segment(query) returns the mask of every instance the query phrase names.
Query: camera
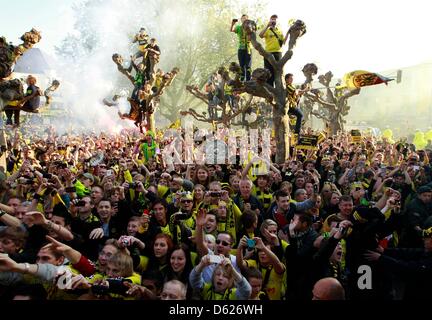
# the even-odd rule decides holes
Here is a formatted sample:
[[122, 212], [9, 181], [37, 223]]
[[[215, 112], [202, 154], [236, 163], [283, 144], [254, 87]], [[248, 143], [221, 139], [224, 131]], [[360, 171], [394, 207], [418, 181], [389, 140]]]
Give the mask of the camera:
[[83, 200], [79, 200], [75, 205], [75, 206], [80, 207], [84, 207], [86, 205], [86, 201]]
[[50, 179], [52, 178], [52, 174], [48, 173], [43, 173], [43, 178]]
[[233, 21], [232, 19], [233, 23], [237, 23], [238, 21], [238, 19], [233, 19]]
[[174, 219], [178, 221], [180, 220], [184, 220], [188, 219], [188, 215], [185, 213], [179, 213], [174, 216], [176, 218]]
[[393, 183], [393, 179], [392, 178], [390, 179], [384, 183], [385, 188], [386, 187], [390, 187]]
[[247, 250], [249, 251], [253, 251], [255, 249], [256, 241], [253, 239], [247, 239]]
[[101, 285], [93, 285], [91, 289], [94, 294], [97, 295], [105, 295], [109, 294], [109, 287]]
[[276, 22], [274, 21], [272, 21], [270, 25], [272, 26], [270, 27], [275, 27], [276, 26]]
[[19, 179], [19, 183], [23, 184], [24, 185], [32, 185], [33, 183], [33, 179], [25, 178], [26, 177], [22, 177]]
[[136, 189], [137, 187], [137, 183], [133, 182], [131, 183], [129, 183], [129, 188], [132, 189]]
[[130, 242], [131, 242], [129, 237], [124, 237], [122, 240], [122, 244], [126, 247], [130, 246]]
[[221, 192], [210, 192], [210, 196], [214, 198], [219, 197], [221, 196]]
[[340, 226], [339, 231], [343, 236], [345, 236], [347, 232], [347, 228], [343, 227], [341, 227]]
[[122, 278], [118, 279], [115, 279], [111, 278], [105, 280], [108, 282], [108, 286], [100, 285], [93, 285], [91, 289], [94, 294], [97, 295], [107, 295], [111, 293], [114, 294], [125, 295], [129, 288], [125, 285], [124, 286], [124, 282], [130, 282], [131, 284], [131, 280]]
[[64, 169], [68, 168], [68, 164], [63, 162], [59, 162], [57, 165], [58, 168], [60, 169]]

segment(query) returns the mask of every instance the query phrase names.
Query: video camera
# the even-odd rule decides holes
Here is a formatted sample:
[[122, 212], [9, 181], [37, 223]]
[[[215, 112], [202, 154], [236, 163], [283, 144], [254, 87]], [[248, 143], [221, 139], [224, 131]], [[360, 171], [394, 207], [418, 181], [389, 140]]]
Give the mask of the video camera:
[[93, 285], [91, 289], [94, 294], [97, 295], [101, 295], [114, 294], [125, 295], [129, 288], [123, 283], [126, 282], [132, 283], [133, 282], [129, 279], [121, 278], [112, 278], [105, 280], [108, 282], [108, 286], [104, 285]]

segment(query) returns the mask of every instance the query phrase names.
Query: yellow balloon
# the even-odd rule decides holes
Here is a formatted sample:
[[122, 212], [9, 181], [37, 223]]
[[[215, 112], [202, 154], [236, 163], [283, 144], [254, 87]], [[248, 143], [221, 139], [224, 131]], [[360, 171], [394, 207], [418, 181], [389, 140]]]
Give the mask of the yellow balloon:
[[426, 131], [425, 138], [427, 140], [432, 140], [432, 129], [430, 130], [427, 132]]
[[383, 131], [382, 137], [386, 139], [389, 143], [394, 143], [393, 137], [393, 133], [391, 129], [387, 129]]
[[393, 137], [393, 133], [391, 129], [386, 129], [385, 131], [384, 129], [382, 136], [387, 139], [391, 139]]
[[416, 132], [415, 137], [414, 135], [413, 143], [416, 147], [416, 148], [420, 150], [425, 148], [427, 144], [427, 141], [425, 140], [425, 136], [423, 132]]

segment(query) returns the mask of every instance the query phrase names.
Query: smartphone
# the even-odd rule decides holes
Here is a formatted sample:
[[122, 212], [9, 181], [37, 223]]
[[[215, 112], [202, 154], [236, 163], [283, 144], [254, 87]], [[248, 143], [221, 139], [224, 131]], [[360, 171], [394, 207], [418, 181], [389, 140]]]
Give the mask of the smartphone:
[[418, 171], [420, 167], [418, 165], [414, 165], [413, 168], [415, 171]]
[[106, 175], [106, 177], [109, 177], [113, 175], [113, 170], [107, 170]]
[[223, 261], [222, 260], [221, 256], [215, 255], [210, 255], [210, 262], [212, 263], [219, 264]]

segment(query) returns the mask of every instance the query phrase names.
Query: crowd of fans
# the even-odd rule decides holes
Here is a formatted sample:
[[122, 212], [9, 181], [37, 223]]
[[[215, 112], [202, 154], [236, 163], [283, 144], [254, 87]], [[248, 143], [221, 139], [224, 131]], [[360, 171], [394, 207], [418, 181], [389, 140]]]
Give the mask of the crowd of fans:
[[414, 145], [402, 142], [390, 143], [384, 139], [364, 135], [360, 143], [352, 143], [347, 132], [323, 140], [316, 151], [297, 150], [285, 163], [275, 163], [276, 141], [271, 142], [271, 162], [253, 154], [246, 163], [206, 165], [168, 163], [162, 156], [167, 145], [158, 134], [124, 131], [120, 134], [88, 134], [57, 136], [51, 130], [23, 138], [17, 129], [2, 149], [7, 164], [0, 173], [0, 298], [5, 299], [124, 299], [249, 300], [372, 299], [427, 299], [432, 282], [432, 179], [430, 162], [432, 150], [416, 150]]
[[[143, 130], [141, 122], [151, 123], [155, 107], [164, 87], [169, 86], [179, 72], [177, 68], [166, 74], [156, 68], [162, 51], [143, 27], [133, 40], [140, 48], [132, 57], [129, 69], [123, 68], [123, 58], [115, 53], [113, 60], [134, 85], [130, 114], [118, 114], [134, 121], [141, 130], [124, 130], [118, 134], [99, 134], [89, 133], [58, 135], [52, 129], [20, 135], [19, 104], [25, 112], [37, 112], [41, 93], [33, 76], [28, 77], [25, 99], [5, 108], [9, 137], [0, 139], [0, 300], [240, 300], [366, 300], [429, 299], [432, 285], [432, 195], [431, 149], [417, 150], [414, 144], [366, 135], [355, 143], [346, 131], [323, 139], [315, 149], [292, 148], [290, 157], [283, 163], [276, 163], [277, 142], [271, 139], [270, 154], [255, 154], [244, 146], [238, 136], [236, 161], [216, 164], [202, 163], [197, 154], [205, 154], [207, 141], [200, 141], [186, 154], [186, 133], [179, 127], [176, 135]], [[213, 74], [205, 85], [210, 120], [218, 120], [218, 106], [227, 101], [233, 113], [239, 109], [240, 99], [232, 84]], [[249, 16], [243, 14], [240, 20], [233, 18], [229, 30], [238, 36], [239, 81], [251, 81], [252, 44], [243, 27]], [[277, 22], [277, 15], [273, 15], [258, 35], [265, 42], [265, 50], [279, 62], [287, 39]], [[293, 74], [286, 74], [285, 79], [288, 113], [297, 117], [293, 136], [300, 139], [303, 114], [297, 106], [301, 97], [309, 88], [296, 88], [293, 84]], [[275, 85], [275, 65], [264, 59], [264, 67], [271, 72], [266, 87]], [[232, 137], [225, 133], [218, 136], [219, 142], [230, 142]], [[196, 162], [187, 165], [181, 161], [188, 156]], [[245, 151], [249, 155], [244, 162], [241, 156]], [[291, 50], [296, 41], [290, 38]]]

